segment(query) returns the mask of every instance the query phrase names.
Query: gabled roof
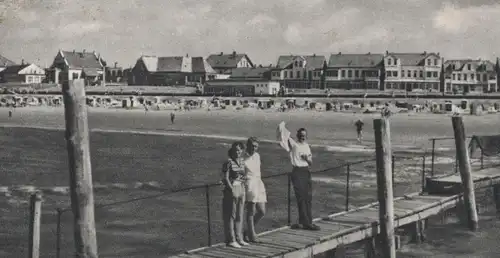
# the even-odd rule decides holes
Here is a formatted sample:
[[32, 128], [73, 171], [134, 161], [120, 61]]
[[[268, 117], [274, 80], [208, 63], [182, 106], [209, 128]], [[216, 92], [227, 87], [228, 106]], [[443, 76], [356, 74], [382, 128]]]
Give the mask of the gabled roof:
[[440, 58], [439, 54], [434, 53], [430, 52], [430, 53], [425, 52], [421, 53], [399, 53], [389, 52], [385, 55], [390, 56], [391, 56], [400, 60], [401, 60], [401, 65], [406, 66], [413, 66], [424, 65], [425, 59], [430, 56], [435, 56], [439, 58]]
[[273, 68], [269, 67], [258, 67], [254, 68], [239, 68], [233, 69], [231, 73], [230, 78], [264, 78], [266, 72], [270, 72]]
[[14, 62], [1, 55], [0, 56], [0, 67], [4, 67], [16, 65]]
[[83, 52], [63, 51], [59, 51], [61, 52], [63, 57], [66, 61], [69, 67], [74, 69], [93, 68], [103, 69], [103, 65], [101, 64], [100, 59], [95, 53], [91, 52]]
[[23, 69], [31, 65], [29, 64], [23, 64], [21, 65], [13, 65], [6, 67], [3, 71], [2, 69], [1, 73], [8, 74], [16, 74], [18, 73]]
[[276, 68], [284, 68], [288, 66], [294, 62], [297, 58], [299, 58], [306, 62], [305, 68], [317, 69], [321, 69], [326, 59], [324, 56], [316, 55], [281, 55], [283, 56], [279, 56], [277, 63]]
[[[462, 71], [466, 65], [471, 64], [474, 70], [479, 71], [484, 71], [491, 72], [495, 70], [495, 64], [488, 60], [482, 60], [478, 59], [474, 60], [472, 59], [455, 59], [453, 60], [448, 60], [444, 63], [445, 69], [445, 70], [449, 72], [452, 71]], [[453, 67], [454, 64], [454, 69]]]
[[242, 58], [246, 57], [246, 59], [250, 62], [251, 66], [254, 66], [252, 62], [248, 56], [246, 54], [233, 52], [232, 54], [223, 54], [222, 52], [219, 54], [213, 54], [208, 56], [207, 61], [211, 67], [216, 68], [236, 68], [238, 63], [240, 62]]
[[365, 54], [344, 54], [338, 53], [340, 54], [332, 54], [329, 59], [328, 67], [373, 67], [377, 66], [382, 63], [384, 58], [383, 54], [373, 54], [369, 53]]
[[184, 57], [180, 56], [166, 57], [142, 56], [140, 59], [144, 64], [149, 72], [178, 72], [193, 73], [191, 72], [200, 73], [215, 73], [211, 66], [205, 61], [203, 57]]

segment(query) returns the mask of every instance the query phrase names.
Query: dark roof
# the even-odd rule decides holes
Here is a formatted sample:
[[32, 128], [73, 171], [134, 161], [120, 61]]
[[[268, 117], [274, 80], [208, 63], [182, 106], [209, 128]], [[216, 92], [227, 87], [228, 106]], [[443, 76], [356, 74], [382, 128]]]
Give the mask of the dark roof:
[[16, 65], [14, 62], [1, 55], [0, 56], [0, 67], [4, 67]]
[[158, 57], [157, 66], [157, 70], [155, 71], [162, 72], [178, 72], [182, 71], [183, 61], [183, 57], [181, 56], [176, 56], [174, 57]]
[[387, 53], [388, 56], [392, 56], [400, 60], [401, 60], [401, 65], [406, 66], [411, 66], [424, 65], [424, 60], [428, 57], [432, 55], [439, 57], [439, 54], [434, 53], [430, 52], [430, 53], [425, 52], [421, 53], [389, 53], [391, 52]]
[[99, 59], [94, 53], [82, 52], [64, 51], [60, 51], [63, 53], [63, 56], [66, 60], [67, 61], [70, 68], [82, 69], [83, 68], [96, 68], [101, 69], [103, 68], [100, 62], [99, 63]]
[[383, 54], [370, 54], [372, 53], [364, 54], [344, 54], [338, 53], [340, 54], [332, 54], [329, 59], [328, 67], [373, 67], [378, 65], [382, 62], [384, 57]]
[[142, 56], [141, 58], [147, 69], [151, 72], [181, 72], [192, 73], [190, 72], [199, 73], [215, 73], [211, 66], [201, 57], [184, 57], [180, 56], [166, 57]]
[[243, 57], [246, 57], [249, 62], [253, 67], [253, 64], [246, 54], [238, 53], [229, 54], [225, 54], [221, 53], [222, 54], [213, 54], [208, 57], [207, 60], [211, 67], [216, 68], [236, 68], [238, 63], [239, 62], [240, 62]]
[[84, 68], [83, 71], [84, 72], [86, 76], [97, 76], [99, 75], [98, 72], [99, 69], [97, 68]]
[[231, 73], [230, 78], [264, 78], [266, 72], [269, 72], [273, 69], [269, 67], [258, 67], [254, 68], [239, 68], [233, 69]]
[[[495, 64], [488, 60], [482, 60], [476, 59], [478, 60], [468, 59], [457, 59], [453, 60], [447, 60], [444, 64], [445, 68], [448, 72], [453, 71], [462, 71], [467, 64], [471, 64], [474, 70], [479, 71], [486, 71], [490, 72], [495, 70]], [[455, 65], [455, 69], [453, 69], [453, 65]]]
[[306, 68], [319, 69], [321, 69], [326, 59], [324, 56], [314, 55], [283, 55], [278, 58], [278, 59], [276, 67], [279, 68], [284, 68], [292, 63], [295, 59], [299, 57], [306, 61]]
[[23, 69], [29, 66], [31, 64], [23, 64], [21, 65], [14, 65], [8, 66], [0, 73], [8, 74], [6, 73], [12, 74], [16, 74]]
[[202, 57], [192, 57], [192, 72], [195, 73], [215, 73], [215, 72], [208, 62]]

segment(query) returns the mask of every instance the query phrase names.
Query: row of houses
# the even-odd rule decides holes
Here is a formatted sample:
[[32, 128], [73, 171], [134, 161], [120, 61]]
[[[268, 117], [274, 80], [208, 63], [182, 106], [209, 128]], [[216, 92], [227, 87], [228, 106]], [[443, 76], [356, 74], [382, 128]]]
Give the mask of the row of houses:
[[244, 94], [242, 95], [274, 94], [283, 89], [293, 90], [298, 89], [340, 90], [438, 92], [449, 93], [472, 93], [497, 92], [500, 76], [500, 68], [497, 59], [496, 64], [488, 60], [474, 59], [464, 59], [444, 60], [439, 53], [430, 52], [414, 53], [396, 53], [392, 52], [356, 54], [348, 53], [334, 53], [327, 58], [321, 55], [287, 55], [279, 56], [275, 64], [264, 66], [255, 64], [247, 54], [237, 52], [212, 54], [207, 57], [177, 56], [158, 57], [145, 55], [138, 58], [133, 67], [126, 70], [116, 65], [110, 67], [96, 51], [88, 52], [67, 51], [59, 50], [49, 68], [43, 69], [33, 64], [24, 63], [20, 65], [0, 56], [0, 80], [5, 81], [17, 80], [26, 83], [38, 83], [42, 81], [58, 83], [83, 77], [89, 86], [104, 82], [126, 82], [130, 85], [181, 86], [200, 86], [207, 93]]
[[396, 91], [462, 93], [474, 93], [497, 92], [500, 71], [498, 61], [495, 64], [488, 60], [474, 59], [464, 59], [444, 60], [439, 53], [428, 52], [416, 53], [395, 53], [387, 51], [383, 54], [376, 53], [354, 54], [336, 53], [330, 55], [328, 59], [324, 56], [318, 55], [288, 55], [280, 56], [274, 65], [264, 66], [256, 66], [246, 54], [239, 54], [235, 52], [228, 54], [223, 53], [211, 55], [204, 62], [202, 57], [158, 57], [144, 56], [140, 57], [130, 73], [129, 84], [168, 85], [196, 83], [203, 84], [205, 93], [254, 94], [276, 94], [281, 88], [292, 89], [351, 90], [382, 91]]

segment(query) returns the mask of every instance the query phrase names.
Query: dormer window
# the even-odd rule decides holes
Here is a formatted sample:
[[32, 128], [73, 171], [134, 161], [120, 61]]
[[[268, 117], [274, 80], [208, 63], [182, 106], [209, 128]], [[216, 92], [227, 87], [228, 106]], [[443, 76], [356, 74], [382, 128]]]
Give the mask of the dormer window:
[[432, 66], [431, 65], [432, 60], [430, 59], [428, 59], [427, 62], [428, 66]]
[[389, 66], [392, 65], [392, 59], [389, 58], [387, 61], [387, 63]]
[[471, 69], [471, 64], [469, 64], [467, 65], [469, 72]]

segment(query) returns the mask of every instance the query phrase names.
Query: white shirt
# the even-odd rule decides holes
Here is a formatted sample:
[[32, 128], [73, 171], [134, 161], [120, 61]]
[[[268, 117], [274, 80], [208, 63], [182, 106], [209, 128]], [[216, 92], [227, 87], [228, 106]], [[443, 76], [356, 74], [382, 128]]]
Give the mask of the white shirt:
[[261, 165], [260, 156], [257, 152], [252, 155], [247, 157], [244, 162], [246, 172], [247, 180], [248, 180], [261, 177]]
[[283, 148], [290, 153], [290, 158], [292, 166], [299, 167], [308, 167], [309, 165], [307, 161], [303, 160], [301, 156], [305, 154], [306, 155], [311, 155], [310, 146], [306, 142], [300, 143], [296, 142], [293, 138], [290, 137], [290, 132], [286, 128], [284, 122], [281, 122], [278, 127], [277, 132], [277, 137], [280, 144], [282, 148]]

